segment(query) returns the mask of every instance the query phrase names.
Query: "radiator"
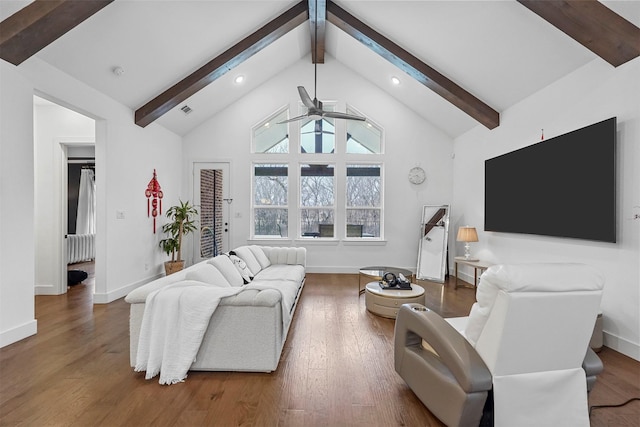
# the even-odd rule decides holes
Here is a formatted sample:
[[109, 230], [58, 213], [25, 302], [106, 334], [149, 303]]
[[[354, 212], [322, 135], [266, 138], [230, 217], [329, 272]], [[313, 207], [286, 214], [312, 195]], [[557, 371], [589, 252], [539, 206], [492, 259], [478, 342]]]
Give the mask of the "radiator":
[[67, 235], [67, 264], [77, 263], [77, 262], [93, 260], [95, 257], [95, 234], [84, 234], [80, 235]]

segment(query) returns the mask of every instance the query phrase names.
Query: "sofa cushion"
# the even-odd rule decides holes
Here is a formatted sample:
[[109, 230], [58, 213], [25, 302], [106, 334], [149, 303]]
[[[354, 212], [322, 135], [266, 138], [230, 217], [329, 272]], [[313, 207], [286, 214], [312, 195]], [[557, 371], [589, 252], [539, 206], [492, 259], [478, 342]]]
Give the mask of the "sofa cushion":
[[232, 253], [230, 253], [227, 255], [233, 264], [240, 274], [242, 276], [244, 284], [250, 283], [253, 279], [253, 275], [244, 260]]
[[254, 280], [286, 280], [293, 281], [297, 283], [301, 283], [305, 276], [305, 270], [303, 266], [299, 265], [272, 264], [271, 266], [263, 270], [255, 276]]
[[187, 273], [185, 279], [197, 281], [221, 287], [228, 287], [232, 285], [229, 282], [221, 272], [215, 267], [211, 264], [205, 262], [202, 266], [195, 270], [193, 270]]
[[242, 286], [244, 282], [243, 278], [234, 264], [228, 256], [223, 254], [224, 255], [219, 255], [213, 258], [207, 262], [217, 268], [227, 280], [231, 286]]
[[306, 265], [306, 248], [302, 247], [270, 247], [266, 246], [261, 248], [272, 264], [298, 264], [304, 266]]
[[250, 275], [254, 276], [262, 270], [262, 266], [256, 258], [252, 250], [247, 246], [241, 246], [230, 252], [231, 254], [235, 254], [243, 260], [250, 271]]
[[260, 246], [254, 245], [252, 245], [248, 247], [253, 253], [260, 265], [262, 270], [263, 269], [269, 267], [271, 264], [271, 262]]

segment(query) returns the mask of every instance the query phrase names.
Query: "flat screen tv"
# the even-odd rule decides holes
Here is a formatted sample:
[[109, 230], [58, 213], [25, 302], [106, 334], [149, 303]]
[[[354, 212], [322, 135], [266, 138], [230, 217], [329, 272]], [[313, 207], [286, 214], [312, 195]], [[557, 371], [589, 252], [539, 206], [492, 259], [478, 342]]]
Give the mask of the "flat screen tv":
[[517, 233], [573, 238], [607, 242], [616, 242], [616, 117], [603, 121], [485, 161], [485, 231]]

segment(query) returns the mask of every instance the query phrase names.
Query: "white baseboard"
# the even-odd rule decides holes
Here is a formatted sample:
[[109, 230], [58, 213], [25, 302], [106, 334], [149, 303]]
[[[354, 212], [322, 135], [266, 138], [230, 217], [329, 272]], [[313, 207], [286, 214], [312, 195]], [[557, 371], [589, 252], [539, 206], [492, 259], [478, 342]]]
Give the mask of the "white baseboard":
[[35, 295], [60, 295], [56, 288], [53, 284], [50, 284], [46, 285], [36, 285], [34, 289], [35, 289]]
[[636, 343], [633, 343], [623, 338], [615, 336], [605, 331], [603, 333], [603, 344], [608, 347], [625, 355], [634, 359], [635, 360], [640, 361], [640, 345]]
[[93, 298], [93, 304], [107, 304], [116, 300], [124, 297], [133, 290], [137, 288], [161, 277], [163, 277], [162, 273], [156, 275], [131, 284], [125, 286], [113, 291], [106, 293], [94, 293]]
[[[460, 270], [460, 268], [459, 267], [458, 274], [459, 280], [463, 281], [467, 283], [472, 284], [474, 283], [474, 276], [468, 273], [466, 273]], [[454, 272], [450, 272], [451, 276], [455, 277]]]
[[[325, 266], [306, 266], [305, 270], [307, 273], [311, 273], [332, 274], [330, 273], [339, 274], [359, 274], [359, 269], [363, 267], [347, 267]], [[411, 271], [415, 274], [415, 267], [402, 267], [394, 266], [392, 267], [404, 269]]]
[[0, 348], [4, 347], [28, 337], [37, 334], [37, 320], [35, 319], [24, 324], [0, 333]]
[[307, 273], [313, 273], [328, 274], [332, 273], [339, 274], [358, 274], [359, 270], [358, 268], [350, 267], [338, 267], [316, 266], [312, 267], [308, 265], [305, 269]]

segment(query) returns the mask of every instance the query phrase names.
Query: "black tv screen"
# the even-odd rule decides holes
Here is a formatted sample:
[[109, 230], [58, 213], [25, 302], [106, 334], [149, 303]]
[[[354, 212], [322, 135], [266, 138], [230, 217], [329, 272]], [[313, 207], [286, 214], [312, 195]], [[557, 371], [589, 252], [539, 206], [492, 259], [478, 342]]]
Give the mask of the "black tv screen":
[[611, 242], [616, 242], [616, 117], [603, 121], [485, 161], [485, 231], [533, 234]]

